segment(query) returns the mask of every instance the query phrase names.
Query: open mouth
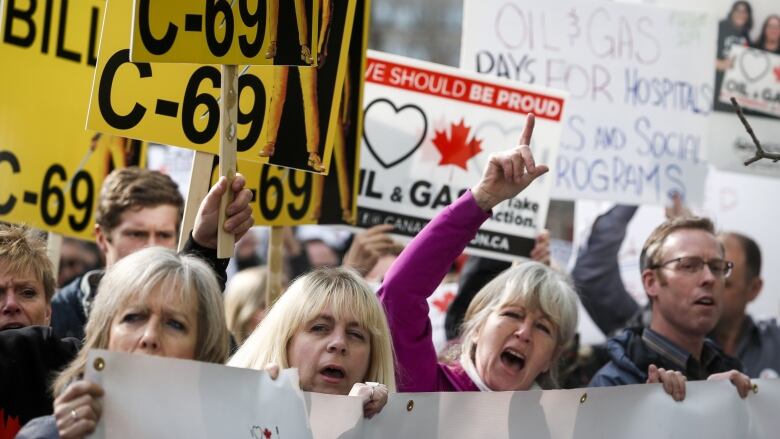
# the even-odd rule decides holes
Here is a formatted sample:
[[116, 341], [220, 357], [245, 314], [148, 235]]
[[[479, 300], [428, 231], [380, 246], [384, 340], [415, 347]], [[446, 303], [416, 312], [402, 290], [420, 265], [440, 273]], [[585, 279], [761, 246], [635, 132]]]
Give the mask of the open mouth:
[[10, 323], [0, 327], [0, 330], [13, 329], [17, 329], [22, 328], [25, 326], [24, 325], [20, 323], [14, 322], [15, 323]]
[[511, 368], [514, 368], [518, 370], [522, 370], [525, 364], [525, 359], [523, 355], [511, 349], [508, 349], [503, 351], [501, 355], [501, 359], [502, 363]]
[[694, 303], [698, 305], [710, 306], [714, 306], [715, 304], [714, 300], [712, 298], [708, 297], [697, 299]]
[[324, 375], [324, 376], [333, 380], [340, 380], [344, 378], [345, 374], [344, 370], [338, 367], [332, 366], [328, 366], [320, 370], [320, 374]]

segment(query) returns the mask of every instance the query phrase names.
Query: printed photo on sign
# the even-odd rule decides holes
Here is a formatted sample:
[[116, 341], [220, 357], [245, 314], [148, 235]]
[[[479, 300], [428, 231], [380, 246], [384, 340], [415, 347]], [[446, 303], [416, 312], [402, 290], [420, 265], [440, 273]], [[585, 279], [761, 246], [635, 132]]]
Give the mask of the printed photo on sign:
[[[761, 160], [745, 167], [744, 162], [754, 156], [756, 150], [754, 142], [737, 116], [729, 98], [734, 95], [765, 152], [780, 153], [780, 81], [777, 70], [780, 53], [780, 8], [775, 0], [754, 0], [746, 1], [718, 0], [707, 2], [707, 11], [719, 18], [715, 75], [714, 111], [708, 122], [708, 158], [720, 170], [750, 174], [780, 177], [780, 166], [769, 160]], [[684, 0], [680, 2], [672, 2], [676, 6], [685, 6], [689, 3], [702, 7], [695, 0]]]
[[[129, 39], [126, 31], [131, 25], [132, 4], [130, 0], [111, 0], [108, 4], [101, 37], [100, 51], [91, 94], [87, 124], [88, 128], [119, 135], [216, 154], [220, 148], [218, 144], [220, 85], [221, 74], [218, 66], [189, 64], [129, 63]], [[273, 163], [310, 172], [327, 173], [346, 66], [345, 60], [351, 33], [356, 0], [336, 3], [331, 20], [344, 30], [338, 36], [333, 32], [327, 41], [334, 46], [319, 69], [291, 67], [239, 66], [238, 88], [239, 92], [237, 143], [238, 159], [267, 164], [270, 156], [274, 156]], [[295, 112], [295, 116], [287, 117], [279, 110]], [[299, 81], [299, 75], [312, 81]], [[301, 116], [305, 106], [307, 117]]]
[[206, 64], [230, 64], [314, 66], [318, 63], [322, 42], [328, 38], [324, 32], [318, 32], [320, 19], [325, 25], [330, 18], [329, 11], [320, 11], [320, 0], [296, 0], [292, 1], [266, 0], [241, 0], [235, 1], [221, 0], [198, 2], [183, 0], [134, 0], [131, 54], [130, 59], [134, 62], [176, 62]]
[[[537, 117], [531, 146], [538, 164], [554, 164], [563, 121], [565, 93], [471, 73], [453, 68], [369, 50], [365, 76], [363, 148], [361, 152], [361, 176], [357, 218], [357, 226], [366, 228], [382, 223], [395, 225], [394, 233], [404, 237], [414, 237], [431, 218], [479, 181], [490, 154], [517, 144], [527, 114], [531, 111]], [[492, 218], [487, 221], [468, 248], [469, 252], [501, 259], [510, 259], [527, 256], [533, 247], [535, 237], [546, 221], [551, 179], [544, 175], [518, 197], [494, 207]]]
[[[327, 176], [271, 165], [261, 165], [257, 163], [239, 160], [236, 169], [247, 179], [247, 188], [253, 192], [252, 210], [256, 225], [345, 224], [354, 222], [356, 199], [360, 173], [358, 154], [362, 127], [362, 105], [363, 75], [367, 38], [361, 31], [351, 34], [348, 68], [337, 122], [333, 147], [333, 159], [336, 165]], [[182, 169], [185, 174], [190, 173], [192, 154], [184, 154], [184, 163], [180, 163], [183, 149], [154, 145], [155, 165], [166, 167], [160, 170]], [[365, 20], [369, 19], [367, 12], [371, 6], [368, 2], [358, 2], [354, 22], [363, 24], [358, 29], [366, 29]], [[216, 182], [218, 175], [218, 160], [214, 159], [211, 184]], [[189, 182], [189, 175], [184, 175], [179, 179]]]
[[557, 160], [551, 173], [554, 181], [551, 197], [558, 199], [594, 199], [637, 204], [665, 204], [671, 192], [682, 193], [687, 203], [702, 204], [707, 166], [705, 151], [706, 145], [707, 115], [711, 112], [715, 29], [711, 16], [703, 12], [617, 2], [572, 1], [538, 2], [527, 0], [465, 0], [460, 66], [464, 69], [532, 84], [566, 90], [570, 93]]

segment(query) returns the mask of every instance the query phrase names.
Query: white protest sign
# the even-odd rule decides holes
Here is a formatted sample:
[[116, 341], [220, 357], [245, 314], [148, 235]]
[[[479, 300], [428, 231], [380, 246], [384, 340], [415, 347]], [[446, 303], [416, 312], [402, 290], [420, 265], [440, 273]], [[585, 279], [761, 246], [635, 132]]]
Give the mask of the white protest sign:
[[499, 392], [391, 393], [387, 404], [380, 413], [369, 420], [364, 419], [361, 398], [300, 392], [297, 388], [297, 373], [283, 372], [276, 381], [271, 381], [264, 372], [191, 361], [95, 350], [90, 353], [86, 378], [101, 385], [105, 391], [102, 416], [93, 437], [130, 438], [223, 438], [269, 439], [314, 437], [318, 439], [449, 438], [621, 439], [629, 437], [639, 439], [704, 437], [710, 439], [733, 439], [774, 438], [780, 430], [780, 418], [776, 414], [780, 401], [780, 380], [754, 380], [757, 391], [742, 400], [730, 382], [688, 382], [684, 402], [676, 402], [664, 392], [660, 384], [566, 390]]
[[[394, 224], [396, 234], [408, 237], [416, 235], [428, 221], [465, 191], [478, 182], [490, 153], [505, 150], [517, 145], [528, 111], [537, 115], [531, 146], [537, 163], [553, 164], [557, 152], [566, 93], [489, 77], [421, 61], [370, 51], [367, 62], [364, 98], [364, 147], [361, 153], [361, 185], [358, 202], [357, 226], [368, 227], [382, 223]], [[533, 247], [536, 234], [545, 224], [552, 180], [543, 175], [517, 197], [494, 208], [492, 218], [488, 220], [468, 248], [470, 252], [502, 259], [510, 259], [528, 255]]]
[[550, 196], [565, 199], [597, 199], [631, 203], [663, 204], [671, 190], [682, 193], [688, 203], [701, 204], [706, 170], [704, 153], [707, 116], [712, 106], [715, 27], [712, 17], [706, 14], [650, 6], [588, 1], [537, 2], [528, 0], [465, 0], [463, 38], [461, 48], [461, 68], [569, 91], [570, 95], [558, 158], [553, 172], [554, 186]]
[[499, 439], [522, 438], [547, 439], [645, 439], [670, 438], [747, 439], [776, 437], [780, 422], [772, 410], [780, 401], [780, 382], [776, 380], [756, 380], [758, 392], [742, 400], [729, 382], [690, 382], [686, 384], [686, 399], [681, 403], [674, 402], [659, 384], [565, 390], [510, 392], [465, 392], [392, 394], [381, 414], [365, 422], [365, 439], [404, 438], [484, 438]]
[[276, 381], [271, 380], [265, 372], [200, 362], [97, 350], [93, 350], [89, 353], [85, 378], [102, 386], [104, 390], [102, 417], [93, 438], [167, 438], [171, 437], [204, 438], [226, 437], [255, 439], [312, 438], [303, 395], [299, 388], [297, 370], [291, 369], [282, 372]]
[[733, 95], [742, 107], [769, 114], [780, 116], [780, 55], [773, 54], [767, 51], [739, 46], [733, 46], [729, 55], [734, 57], [734, 66], [725, 73], [720, 95], [721, 102], [731, 105], [729, 100]]

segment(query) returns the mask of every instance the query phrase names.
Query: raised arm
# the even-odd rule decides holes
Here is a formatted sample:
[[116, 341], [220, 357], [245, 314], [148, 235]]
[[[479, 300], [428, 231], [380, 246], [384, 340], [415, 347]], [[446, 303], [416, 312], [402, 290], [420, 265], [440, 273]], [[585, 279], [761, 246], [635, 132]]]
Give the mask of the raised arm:
[[475, 235], [482, 223], [490, 216], [489, 212], [495, 205], [518, 194], [536, 178], [548, 171], [545, 165], [536, 166], [529, 146], [534, 122], [533, 116], [529, 115], [519, 146], [512, 149], [491, 155], [480, 182], [436, 216], [415, 238], [404, 250], [385, 276], [379, 295], [387, 313], [398, 363], [397, 374], [397, 384], [399, 391], [434, 391], [441, 390], [438, 385], [438, 364], [431, 336], [431, 327], [428, 317], [427, 298], [441, 282], [455, 259]]

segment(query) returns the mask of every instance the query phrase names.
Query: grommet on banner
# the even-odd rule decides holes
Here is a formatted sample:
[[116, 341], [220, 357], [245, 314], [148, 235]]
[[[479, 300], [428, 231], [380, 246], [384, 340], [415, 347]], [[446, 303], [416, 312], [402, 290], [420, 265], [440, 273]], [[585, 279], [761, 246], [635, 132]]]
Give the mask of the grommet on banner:
[[586, 401], [588, 396], [587, 393], [583, 393], [580, 399], [580, 404], [584, 404]]
[[98, 357], [94, 360], [93, 365], [94, 369], [98, 371], [102, 371], [105, 367], [105, 362], [103, 358], [99, 357]]
[[752, 386], [752, 390], [754, 394], [757, 394], [758, 392], [758, 384], [756, 383], [755, 382]]
[[406, 407], [407, 411], [410, 412], [413, 410], [414, 406], [414, 402], [413, 400], [409, 400]]

